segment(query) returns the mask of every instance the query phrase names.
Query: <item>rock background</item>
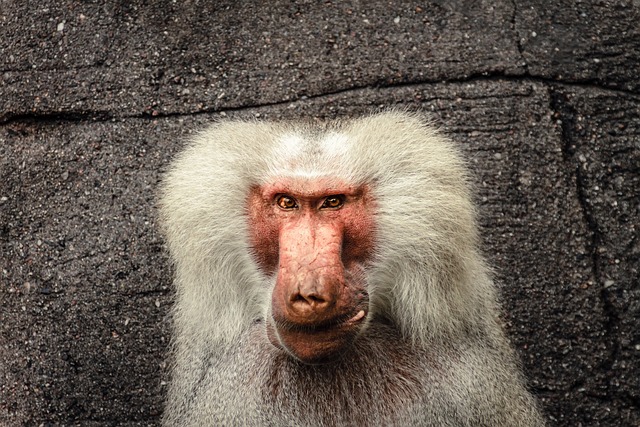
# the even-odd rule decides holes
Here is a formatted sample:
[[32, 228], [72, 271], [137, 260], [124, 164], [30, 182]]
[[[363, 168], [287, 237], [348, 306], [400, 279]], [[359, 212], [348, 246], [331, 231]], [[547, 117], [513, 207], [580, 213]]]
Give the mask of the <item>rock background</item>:
[[160, 175], [191, 132], [223, 116], [282, 118], [351, 116], [391, 106], [425, 110], [463, 148], [474, 171], [486, 254], [496, 268], [504, 302], [504, 319], [535, 394], [539, 397], [551, 426], [639, 426], [640, 417], [640, 1], [385, 1], [105, 1], [39, 1], [0, 0], [0, 426], [59, 426], [158, 425], [167, 380], [167, 345], [170, 339], [171, 270], [157, 225], [155, 202]]

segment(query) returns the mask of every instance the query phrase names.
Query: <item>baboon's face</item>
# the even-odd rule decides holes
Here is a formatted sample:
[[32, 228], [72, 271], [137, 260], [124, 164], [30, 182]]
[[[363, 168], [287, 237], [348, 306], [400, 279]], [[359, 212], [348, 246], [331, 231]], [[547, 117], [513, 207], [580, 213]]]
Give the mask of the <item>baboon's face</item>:
[[353, 186], [335, 179], [321, 178], [281, 178], [269, 184], [253, 188], [248, 201], [251, 241], [258, 264], [265, 274], [277, 277], [272, 294], [270, 315], [267, 321], [267, 331], [271, 342], [305, 363], [320, 363], [332, 360], [346, 350], [363, 327], [369, 311], [369, 299], [364, 269], [373, 254], [375, 233], [373, 209], [374, 204], [367, 186]]

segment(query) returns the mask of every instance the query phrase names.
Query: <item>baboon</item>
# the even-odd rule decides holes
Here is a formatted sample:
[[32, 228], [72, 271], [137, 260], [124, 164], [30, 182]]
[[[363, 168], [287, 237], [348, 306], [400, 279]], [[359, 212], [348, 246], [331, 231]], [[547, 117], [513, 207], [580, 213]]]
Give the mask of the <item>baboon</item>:
[[454, 145], [418, 114], [390, 111], [351, 120], [318, 124], [229, 120], [219, 122], [197, 135], [175, 161], [164, 179], [160, 204], [162, 223], [175, 269], [174, 364], [163, 422], [167, 426], [247, 425], [258, 426], [544, 426], [544, 422], [528, 390], [498, 320], [496, 290], [479, 250], [476, 220], [464, 164]]

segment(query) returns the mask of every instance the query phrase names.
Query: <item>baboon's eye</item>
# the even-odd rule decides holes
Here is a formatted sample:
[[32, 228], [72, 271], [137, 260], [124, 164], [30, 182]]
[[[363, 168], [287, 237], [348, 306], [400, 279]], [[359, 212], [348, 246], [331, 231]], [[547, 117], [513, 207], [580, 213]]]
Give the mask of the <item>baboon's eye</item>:
[[278, 206], [282, 209], [289, 210], [297, 208], [298, 206], [295, 199], [289, 196], [285, 195], [281, 195], [277, 197], [276, 202]]
[[345, 197], [344, 195], [333, 195], [335, 196], [330, 196], [326, 198], [321, 206], [321, 209], [336, 209], [342, 207], [344, 203]]

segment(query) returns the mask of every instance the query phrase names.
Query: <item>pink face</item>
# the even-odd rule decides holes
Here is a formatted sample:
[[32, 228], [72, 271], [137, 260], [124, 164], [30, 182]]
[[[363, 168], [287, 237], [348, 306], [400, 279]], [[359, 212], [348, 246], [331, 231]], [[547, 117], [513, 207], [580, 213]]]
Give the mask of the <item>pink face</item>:
[[271, 318], [267, 320], [267, 331], [271, 342], [306, 363], [321, 363], [335, 358], [349, 346], [360, 330], [368, 314], [368, 296], [363, 266], [371, 259], [374, 248], [374, 234], [373, 203], [367, 186], [354, 186], [328, 179], [282, 178], [271, 184], [252, 188], [248, 201], [251, 243], [260, 268], [268, 275], [276, 274], [276, 282], [272, 295]]

